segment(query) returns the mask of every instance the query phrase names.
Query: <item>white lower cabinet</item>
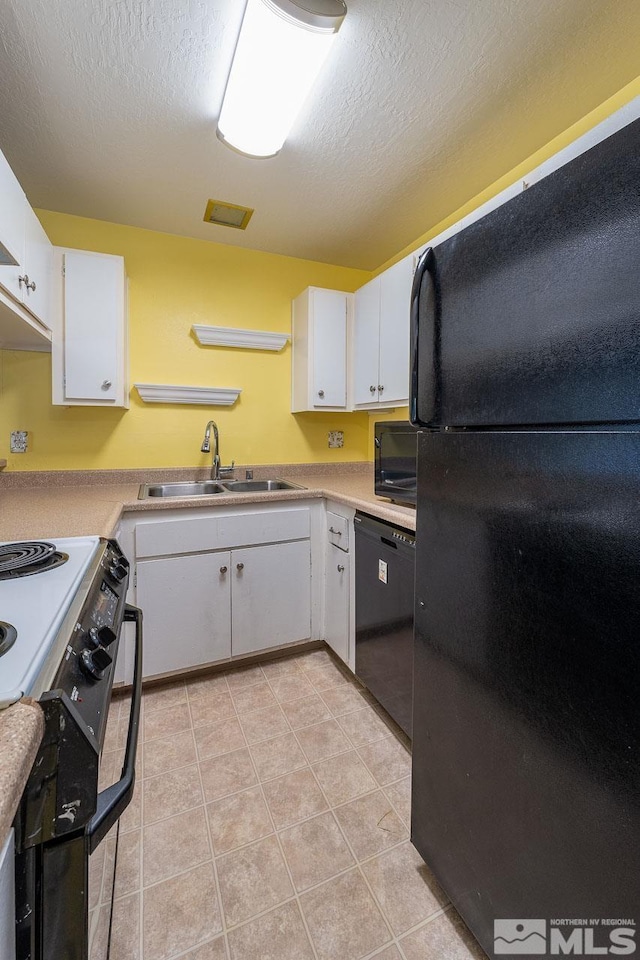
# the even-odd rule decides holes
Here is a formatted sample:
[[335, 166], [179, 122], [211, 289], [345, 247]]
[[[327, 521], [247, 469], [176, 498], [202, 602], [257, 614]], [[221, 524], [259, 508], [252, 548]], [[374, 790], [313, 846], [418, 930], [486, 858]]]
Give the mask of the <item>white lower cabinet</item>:
[[325, 601], [324, 638], [326, 642], [345, 663], [349, 663], [349, 623], [350, 601], [350, 555], [332, 544], [328, 544], [325, 573]]
[[4, 960], [12, 960], [16, 957], [15, 948], [15, 890], [14, 873], [15, 869], [14, 848], [14, 834], [12, 828], [0, 849], [0, 957]]
[[153, 676], [188, 668], [231, 657], [231, 624], [230, 553], [217, 552], [139, 561], [137, 565], [137, 600], [144, 613], [144, 647], [143, 672], [145, 676]]
[[311, 561], [310, 540], [304, 540], [232, 551], [232, 610], [231, 649], [233, 656], [309, 638], [311, 629]]
[[[292, 508], [229, 513], [213, 511], [196, 516], [172, 516], [135, 522], [123, 534], [122, 545], [136, 555], [135, 601], [144, 613], [144, 677], [160, 676], [307, 639], [312, 637], [312, 599], [310, 509], [296, 506]], [[131, 669], [130, 654], [123, 654], [124, 678], [130, 683]]]

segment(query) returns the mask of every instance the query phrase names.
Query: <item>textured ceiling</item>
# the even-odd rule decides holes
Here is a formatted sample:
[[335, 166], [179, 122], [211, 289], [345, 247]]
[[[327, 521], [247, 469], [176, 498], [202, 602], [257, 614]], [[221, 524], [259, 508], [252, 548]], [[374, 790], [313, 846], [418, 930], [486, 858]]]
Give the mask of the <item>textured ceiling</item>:
[[[242, 0], [1, 0], [0, 11], [0, 143], [34, 206], [317, 260], [372, 269], [636, 76], [640, 5], [632, 0], [348, 0], [349, 13], [313, 95], [279, 157], [253, 161], [231, 152], [215, 138], [216, 120], [243, 10]], [[201, 222], [209, 196], [257, 208], [245, 234]]]

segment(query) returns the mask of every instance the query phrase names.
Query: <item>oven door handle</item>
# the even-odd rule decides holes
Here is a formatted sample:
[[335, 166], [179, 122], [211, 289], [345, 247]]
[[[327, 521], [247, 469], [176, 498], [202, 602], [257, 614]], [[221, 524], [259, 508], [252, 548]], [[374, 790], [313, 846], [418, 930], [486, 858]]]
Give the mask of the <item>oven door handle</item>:
[[135, 623], [135, 660], [131, 709], [124, 761], [121, 779], [98, 794], [96, 811], [88, 825], [87, 832], [90, 854], [94, 851], [128, 806], [132, 797], [135, 781], [135, 768], [142, 690], [143, 615], [139, 608], [126, 603], [123, 621]]

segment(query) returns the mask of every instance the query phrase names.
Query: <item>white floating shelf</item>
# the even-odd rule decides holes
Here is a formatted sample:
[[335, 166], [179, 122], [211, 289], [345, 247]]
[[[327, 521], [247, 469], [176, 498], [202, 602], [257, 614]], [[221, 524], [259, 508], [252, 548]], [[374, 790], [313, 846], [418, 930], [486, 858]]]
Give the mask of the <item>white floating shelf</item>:
[[193, 325], [192, 329], [196, 338], [201, 345], [208, 345], [238, 348], [277, 351], [281, 350], [290, 338], [290, 334], [275, 332], [203, 325]]
[[214, 405], [231, 405], [235, 403], [242, 389], [151, 384], [142, 384], [136, 383], [135, 386], [142, 400], [149, 403], [172, 403]]

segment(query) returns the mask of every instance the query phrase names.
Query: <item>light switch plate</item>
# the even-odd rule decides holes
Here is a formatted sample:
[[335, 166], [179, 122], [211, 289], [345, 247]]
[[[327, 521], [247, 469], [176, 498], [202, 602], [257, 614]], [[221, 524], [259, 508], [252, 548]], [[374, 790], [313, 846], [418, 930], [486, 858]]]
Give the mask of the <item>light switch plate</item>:
[[23, 453], [27, 452], [28, 446], [28, 431], [12, 431], [10, 438], [10, 453]]
[[344, 431], [330, 431], [328, 434], [328, 448], [342, 448], [344, 445]]

